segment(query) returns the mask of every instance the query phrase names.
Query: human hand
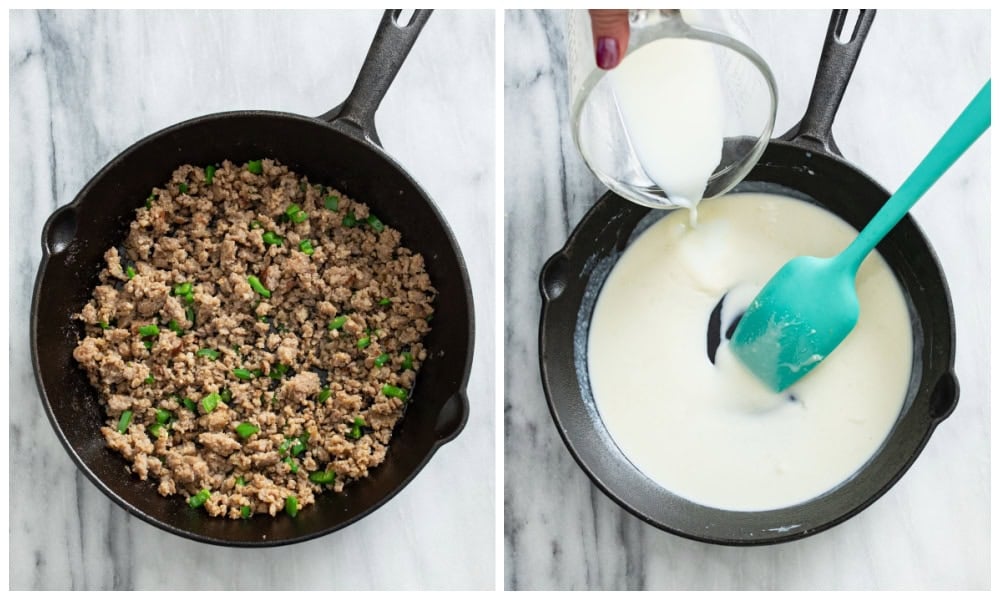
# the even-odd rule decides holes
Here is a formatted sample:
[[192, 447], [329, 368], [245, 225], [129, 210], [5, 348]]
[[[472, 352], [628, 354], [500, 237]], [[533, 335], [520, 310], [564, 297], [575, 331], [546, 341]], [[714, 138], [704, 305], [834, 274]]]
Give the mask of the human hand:
[[588, 11], [591, 19], [596, 61], [598, 68], [609, 70], [617, 66], [620, 62], [628, 46], [629, 34], [629, 11], [625, 9], [593, 9]]

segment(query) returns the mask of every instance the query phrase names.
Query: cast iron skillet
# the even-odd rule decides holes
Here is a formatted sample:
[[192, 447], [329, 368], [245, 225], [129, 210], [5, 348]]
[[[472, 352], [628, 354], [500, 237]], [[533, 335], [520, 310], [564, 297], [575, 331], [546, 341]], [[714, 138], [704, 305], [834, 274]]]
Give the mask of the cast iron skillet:
[[[938, 423], [949, 415], [958, 401], [958, 386], [953, 370], [955, 348], [953, 311], [946, 282], [933, 250], [909, 215], [877, 247], [904, 289], [911, 317], [914, 346], [912, 377], [902, 412], [891, 433], [876, 455], [852, 478], [819, 498], [789, 508], [758, 512], [734, 512], [705, 507], [669, 493], [641, 474], [618, 449], [601, 423], [590, 390], [587, 371], [586, 344], [591, 314], [598, 293], [614, 262], [640, 230], [661, 216], [608, 192], [588, 212], [564, 246], [543, 267], [540, 278], [541, 295], [540, 358], [543, 385], [555, 425], [574, 458], [602, 491], [637, 517], [661, 529], [696, 540], [729, 545], [767, 544], [803, 538], [831, 527], [860, 512], [887, 491], [912, 464]], [[834, 212], [860, 230], [890, 196], [887, 191], [841, 157], [830, 128], [875, 13], [863, 10], [849, 42], [836, 41], [844, 25], [845, 11], [833, 12], [806, 115], [789, 133], [769, 143], [759, 163], [735, 191], [774, 191], [799, 197]]]
[[[418, 10], [406, 26], [396, 23], [400, 11], [386, 11], [352, 92], [343, 104], [317, 119], [284, 113], [259, 111], [228, 112], [201, 117], [164, 129], [134, 144], [104, 167], [69, 204], [57, 210], [46, 222], [42, 236], [43, 255], [36, 280], [31, 312], [31, 348], [36, 377], [43, 404], [58, 437], [83, 473], [100, 489], [130, 513], [172, 533], [201, 541], [232, 546], [271, 546], [306, 540], [334, 531], [360, 519], [390, 499], [412, 479], [441, 445], [455, 438], [467, 422], [468, 404], [465, 391], [473, 354], [473, 304], [467, 271], [453, 234], [429, 197], [380, 147], [373, 120], [376, 109], [431, 12]], [[71, 355], [83, 328], [71, 316], [84, 306], [96, 282], [104, 251], [124, 239], [130, 222], [152, 187], [167, 181], [175, 168], [186, 163], [205, 165], [228, 159], [237, 162], [272, 156], [310, 180], [335, 186], [348, 195], [367, 203], [385, 222], [401, 231], [405, 244], [424, 255], [427, 269], [437, 291], [435, 327], [425, 340], [428, 357], [418, 377], [409, 408], [396, 430], [385, 462], [366, 479], [348, 486], [343, 494], [325, 493], [293, 519], [284, 514], [241, 521], [208, 517], [203, 511], [191, 509], [180, 497], [162, 498], [151, 481], [143, 482], [126, 472], [123, 457], [107, 449], [99, 430], [105, 419], [95, 393]]]

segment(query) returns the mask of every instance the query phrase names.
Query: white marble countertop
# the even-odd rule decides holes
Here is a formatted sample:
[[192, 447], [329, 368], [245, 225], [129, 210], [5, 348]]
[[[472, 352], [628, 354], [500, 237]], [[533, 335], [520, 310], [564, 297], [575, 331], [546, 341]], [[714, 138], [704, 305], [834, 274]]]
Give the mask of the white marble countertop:
[[[848, 522], [799, 542], [748, 549], [708, 545], [673, 536], [647, 525], [622, 510], [591, 483], [564, 446], [550, 418], [538, 375], [537, 326], [540, 308], [537, 281], [542, 263], [562, 246], [573, 227], [604, 190], [584, 166], [569, 136], [565, 54], [565, 18], [560, 12], [512, 11], [505, 13], [505, 175], [505, 509], [505, 585], [512, 589], [986, 589], [990, 588], [989, 231], [989, 133], [973, 147], [912, 211], [939, 256], [951, 288], [957, 327], [957, 371], [962, 396], [954, 413], [938, 428], [910, 471], [879, 501]], [[843, 154], [890, 190], [898, 185], [990, 75], [989, 12], [882, 12], [877, 15], [833, 130]], [[735, 29], [769, 62], [777, 79], [780, 101], [775, 133], [784, 133], [804, 112], [829, 16], [827, 12], [746, 11], [731, 15]]]
[[434, 199], [456, 234], [470, 273], [476, 305], [476, 354], [468, 390], [472, 412], [463, 434], [440, 450], [410, 485], [375, 513], [339, 532], [292, 547], [252, 550], [208, 546], [174, 536], [126, 514], [79, 473], [56, 438], [44, 414], [32, 374], [28, 338], [30, 296], [40, 256], [40, 230], [48, 214], [69, 201], [104, 164], [139, 138], [187, 118], [224, 110], [261, 108], [317, 116], [339, 103], [349, 92], [378, 22], [381, 12], [15, 12], [10, 14], [11, 199], [11, 324], [11, 495], [32, 510], [12, 510], [10, 526], [10, 586], [15, 589], [256, 589], [433, 589], [450, 588], [493, 589], [495, 579], [494, 320], [495, 128], [494, 11], [438, 12], [431, 17], [375, 118], [383, 145]]

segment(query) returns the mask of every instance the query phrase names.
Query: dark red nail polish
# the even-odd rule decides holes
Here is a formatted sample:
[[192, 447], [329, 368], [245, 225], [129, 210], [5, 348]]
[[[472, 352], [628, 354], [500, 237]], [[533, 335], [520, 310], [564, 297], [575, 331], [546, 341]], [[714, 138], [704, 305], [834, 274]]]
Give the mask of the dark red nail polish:
[[616, 66], [619, 61], [619, 49], [617, 39], [610, 37], [600, 37], [597, 42], [596, 51], [596, 59], [598, 67], [602, 69], [610, 69]]

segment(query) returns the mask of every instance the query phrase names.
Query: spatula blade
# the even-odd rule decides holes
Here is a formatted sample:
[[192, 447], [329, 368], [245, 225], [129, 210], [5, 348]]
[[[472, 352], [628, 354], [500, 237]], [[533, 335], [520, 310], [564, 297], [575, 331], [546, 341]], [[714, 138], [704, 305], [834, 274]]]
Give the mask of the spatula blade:
[[777, 392], [783, 391], [807, 374], [831, 353], [847, 336], [857, 323], [859, 309], [853, 276], [832, 259], [811, 257], [798, 257], [785, 264], [768, 282], [751, 303], [734, 332], [730, 344], [732, 352], [756, 377]]

